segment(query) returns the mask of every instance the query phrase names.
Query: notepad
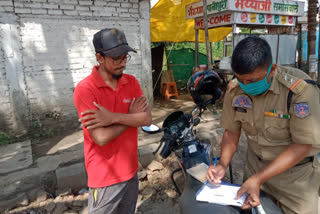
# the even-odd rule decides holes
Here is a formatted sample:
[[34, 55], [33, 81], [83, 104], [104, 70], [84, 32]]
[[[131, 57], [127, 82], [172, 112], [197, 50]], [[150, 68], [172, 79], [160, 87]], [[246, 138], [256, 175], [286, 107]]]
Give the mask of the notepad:
[[247, 196], [247, 194], [243, 194], [238, 200], [235, 199], [237, 194], [237, 191], [241, 188], [239, 187], [241, 186], [228, 183], [222, 183], [218, 186], [213, 185], [208, 182], [205, 182], [205, 183], [199, 190], [196, 194], [196, 201], [200, 201], [225, 205], [242, 206]]

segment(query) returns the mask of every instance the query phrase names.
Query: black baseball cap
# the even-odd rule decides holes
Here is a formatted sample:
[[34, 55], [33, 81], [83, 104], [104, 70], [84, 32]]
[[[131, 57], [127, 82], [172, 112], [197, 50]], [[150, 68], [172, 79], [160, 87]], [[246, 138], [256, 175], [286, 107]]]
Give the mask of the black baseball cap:
[[101, 53], [101, 52], [107, 56], [113, 57], [114, 58], [122, 55], [131, 51], [136, 53], [136, 51], [128, 45], [125, 35], [122, 31], [115, 28], [105, 28], [96, 33], [93, 38], [93, 43], [95, 50], [96, 53]]

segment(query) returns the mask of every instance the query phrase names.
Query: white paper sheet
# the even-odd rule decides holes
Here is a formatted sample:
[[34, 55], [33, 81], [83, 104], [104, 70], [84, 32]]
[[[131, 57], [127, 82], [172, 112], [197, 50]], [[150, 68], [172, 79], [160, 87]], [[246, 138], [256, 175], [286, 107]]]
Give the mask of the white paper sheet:
[[221, 205], [225, 205], [242, 206], [247, 196], [247, 194], [242, 195], [238, 200], [235, 199], [237, 194], [237, 192], [240, 188], [240, 186], [227, 183], [222, 183], [221, 185], [217, 186], [211, 184], [207, 182], [206, 182], [197, 193], [196, 196], [196, 200], [205, 202], [221, 204]]

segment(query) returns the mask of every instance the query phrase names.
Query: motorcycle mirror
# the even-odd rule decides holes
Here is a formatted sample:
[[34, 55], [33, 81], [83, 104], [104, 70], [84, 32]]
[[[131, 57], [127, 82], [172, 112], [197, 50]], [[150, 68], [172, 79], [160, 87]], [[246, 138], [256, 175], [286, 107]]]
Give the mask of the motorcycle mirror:
[[192, 115], [196, 115], [196, 114], [199, 110], [198, 106], [197, 108], [196, 106], [192, 111], [191, 113]]
[[196, 126], [200, 123], [200, 119], [201, 118], [197, 117], [193, 120], [193, 125]]
[[152, 134], [157, 133], [162, 130], [156, 125], [152, 124], [149, 126], [143, 126], [141, 127], [142, 131], [147, 132], [145, 133]]

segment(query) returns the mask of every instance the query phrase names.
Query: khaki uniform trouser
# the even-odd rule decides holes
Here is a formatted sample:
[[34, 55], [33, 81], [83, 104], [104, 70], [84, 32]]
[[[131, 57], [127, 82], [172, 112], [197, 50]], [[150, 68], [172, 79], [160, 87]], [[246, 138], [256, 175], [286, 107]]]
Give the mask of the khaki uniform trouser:
[[[262, 185], [261, 189], [272, 196], [276, 201], [277, 204], [282, 210], [285, 214], [318, 214], [318, 192], [320, 184], [320, 164], [315, 156], [313, 162], [309, 162], [301, 165], [296, 166], [274, 177]], [[261, 160], [248, 148], [247, 160], [244, 176], [245, 180], [262, 169], [271, 162]]]

